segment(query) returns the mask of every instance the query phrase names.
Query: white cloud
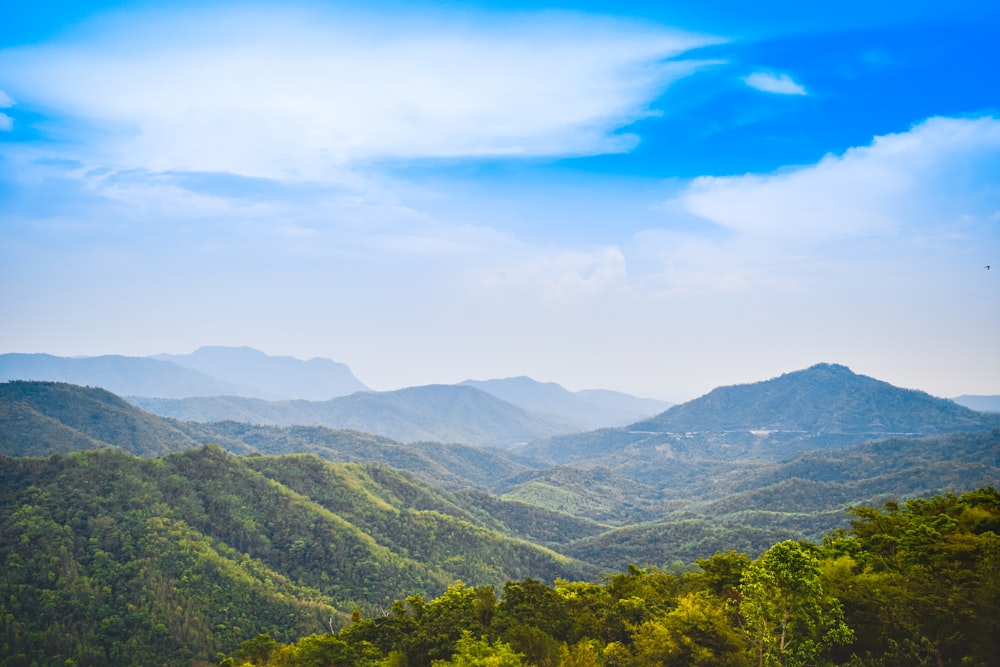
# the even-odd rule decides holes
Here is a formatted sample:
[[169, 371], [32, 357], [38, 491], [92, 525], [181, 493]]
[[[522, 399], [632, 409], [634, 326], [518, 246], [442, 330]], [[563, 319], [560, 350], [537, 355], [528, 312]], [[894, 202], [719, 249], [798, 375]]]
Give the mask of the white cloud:
[[535, 15], [512, 20], [484, 15], [466, 23], [393, 24], [382, 17], [206, 13], [183, 20], [150, 22], [141, 15], [97, 32], [87, 41], [0, 52], [0, 80], [23, 101], [113, 131], [100, 162], [158, 170], [222, 171], [272, 177], [328, 177], [337, 166], [372, 159], [595, 154], [628, 150], [638, 139], [617, 130], [648, 113], [647, 105], [671, 82], [694, 71], [700, 64], [665, 60], [712, 39], [600, 19], [559, 15]]
[[3, 90], [0, 90], [0, 108], [8, 108], [14, 106], [15, 102], [12, 97]]
[[755, 72], [742, 79], [746, 85], [761, 91], [777, 94], [790, 95], [807, 95], [806, 89], [800, 84], [796, 82], [787, 74], [777, 74], [770, 72]]
[[0, 131], [11, 131], [13, 128], [13, 118], [6, 114], [0, 112]]
[[829, 155], [814, 165], [766, 175], [697, 178], [680, 198], [685, 208], [695, 215], [742, 234], [773, 239], [824, 240], [843, 238], [896, 235], [903, 227], [911, 230], [948, 224], [967, 216], [987, 215], [1000, 208], [1000, 184], [996, 179], [1000, 162], [1000, 120], [986, 117], [975, 119], [931, 118], [906, 132], [878, 137], [869, 146], [854, 148], [838, 156]]

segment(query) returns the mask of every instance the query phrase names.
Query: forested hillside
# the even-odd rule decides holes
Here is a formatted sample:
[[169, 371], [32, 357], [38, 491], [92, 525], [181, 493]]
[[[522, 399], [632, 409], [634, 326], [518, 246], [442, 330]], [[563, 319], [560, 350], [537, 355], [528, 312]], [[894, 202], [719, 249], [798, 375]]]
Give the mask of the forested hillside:
[[597, 569], [478, 525], [476, 514], [461, 507], [455, 499], [397, 471], [325, 462], [313, 457], [233, 457], [213, 445], [150, 461], [108, 449], [40, 459], [0, 457], [0, 560], [5, 567], [0, 583], [0, 617], [7, 619], [4, 658], [59, 655], [89, 664], [188, 664], [263, 631], [287, 639], [341, 622], [353, 608], [373, 613], [408, 594], [437, 595], [458, 578], [475, 585], [497, 585], [526, 576], [592, 578]]
[[394, 603], [386, 615], [370, 618], [358, 617], [337, 633], [311, 635], [289, 646], [262, 635], [243, 644], [224, 664], [291, 667], [317, 665], [440, 667], [474, 665], [576, 667], [644, 667], [657, 665], [696, 667], [771, 665], [790, 666], [993, 665], [1000, 650], [1000, 495], [989, 487], [958, 496], [951, 495], [854, 509], [851, 530], [828, 533], [821, 545], [786, 540], [772, 545], [758, 559], [730, 549], [701, 559], [689, 572], [631, 567], [598, 583], [559, 581], [550, 586], [533, 579], [507, 583], [501, 590], [457, 584], [433, 601], [415, 595]]
[[0, 454], [19, 456], [38, 456], [114, 446], [141, 456], [155, 456], [194, 447], [199, 444], [169, 421], [138, 410], [117, 396], [105, 390], [52, 382], [0, 382]]
[[[857, 655], [856, 665], [895, 665], [903, 654], [929, 660], [958, 654], [951, 637], [924, 635], [923, 618], [956, 603], [879, 576], [886, 552], [865, 552], [889, 538], [843, 540], [836, 530], [848, 527], [847, 506], [990, 488], [968, 496], [906, 505], [905, 519], [948, 538], [918, 556], [974, 571], [948, 581], [963, 601], [968, 581], [993, 583], [996, 484], [1000, 477], [1000, 429], [916, 438], [891, 438], [802, 453], [783, 461], [766, 458], [726, 459], [669, 448], [615, 447], [628, 429], [589, 434], [612, 454], [571, 466], [532, 467], [498, 451], [432, 442], [405, 444], [371, 434], [320, 427], [181, 422], [149, 415], [103, 390], [52, 383], [0, 384], [0, 445], [22, 458], [0, 457], [0, 614], [3, 620], [2, 664], [190, 664], [230, 657], [260, 664], [424, 665], [434, 658], [462, 664], [613, 665], [756, 664], [768, 641], [746, 635], [753, 608], [718, 607], [712, 576], [726, 576], [733, 605], [750, 590], [748, 563], [792, 539], [801, 551], [849, 579], [832, 582], [855, 638], [864, 630], [864, 641], [840, 647], [810, 639], [830, 661]], [[855, 594], [874, 580], [894, 616], [887, 621]], [[941, 509], [930, 524], [910, 516], [922, 508]], [[995, 609], [980, 595], [973, 614]], [[910, 523], [901, 523], [899, 539], [909, 545]], [[692, 629], [714, 627], [720, 643]], [[964, 655], [979, 665], [981, 645]], [[897, 519], [892, 520], [855, 513], [885, 526]], [[780, 664], [796, 664], [793, 654], [783, 654]]]
[[849, 504], [877, 504], [890, 497], [906, 498], [944, 492], [959, 493], [1000, 481], [1000, 430], [867, 442], [834, 450], [818, 449], [780, 463], [766, 459], [722, 460], [676, 456], [650, 459], [641, 449], [627, 450], [607, 463], [533, 468], [513, 461], [503, 452], [454, 444], [427, 442], [406, 444], [365, 433], [306, 426], [261, 426], [234, 422], [194, 423], [155, 418], [103, 390], [53, 383], [10, 383], [0, 386], [0, 445], [10, 454], [39, 454], [114, 446], [133, 453], [156, 454], [216, 443], [231, 452], [276, 455], [308, 452], [335, 462], [376, 463], [407, 471], [429, 483], [460, 493], [467, 511], [475, 510], [479, 524], [539, 543], [606, 568], [619, 569], [628, 564], [688, 562], [706, 552], [731, 545], [755, 554], [780, 538], [817, 539], [825, 532], [845, 525], [844, 510]]

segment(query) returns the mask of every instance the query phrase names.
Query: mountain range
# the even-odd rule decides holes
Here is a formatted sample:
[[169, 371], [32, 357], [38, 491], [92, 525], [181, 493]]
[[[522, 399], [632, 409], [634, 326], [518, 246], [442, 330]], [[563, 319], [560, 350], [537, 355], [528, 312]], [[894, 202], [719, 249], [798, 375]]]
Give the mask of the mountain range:
[[466, 380], [463, 385], [471, 386], [531, 412], [553, 417], [560, 421], [573, 424], [582, 431], [607, 426], [625, 425], [665, 410], [670, 404], [659, 400], [638, 398], [624, 393], [596, 389], [571, 392], [556, 383], [542, 383], [527, 377], [521, 376], [509, 378], [482, 381]]
[[[59, 382], [22, 380], [0, 383], [0, 604], [12, 642], [35, 646], [39, 655], [67, 653], [81, 642], [129, 651], [133, 664], [155, 664], [160, 654], [186, 665], [264, 632], [282, 642], [344, 624], [352, 611], [385, 618], [390, 600], [440, 594], [455, 585], [495, 586], [524, 577], [596, 581], [607, 571], [623, 571], [630, 565], [686, 568], [697, 559], [732, 550], [755, 556], [784, 540], [814, 541], [847, 524], [846, 508], [945, 493], [962, 493], [1000, 483], [1000, 416], [869, 378], [836, 364], [821, 364], [762, 382], [726, 387], [623, 426], [546, 437], [514, 446], [524, 418], [558, 420], [560, 389], [539, 388], [554, 400], [534, 414], [514, 404], [542, 384], [515, 378], [485, 385], [523, 392], [501, 400], [473, 384], [419, 387], [397, 392], [361, 392], [325, 401], [272, 401], [240, 399], [244, 415], [270, 410], [304, 419], [322, 410], [377, 414], [382, 422], [448, 429], [451, 442], [406, 442], [367, 432], [318, 425], [183, 420], [151, 414], [108, 390]], [[481, 441], [507, 434], [507, 449], [455, 443], [463, 431]], [[199, 373], [164, 360], [145, 360]]]
[[950, 432], [980, 430], [1000, 427], [1000, 415], [979, 412], [920, 391], [904, 389], [855, 373], [843, 365], [820, 364], [758, 383], [716, 388], [704, 396], [670, 408], [656, 416], [623, 427], [561, 436], [528, 444], [516, 451], [520, 459], [546, 464], [615, 463], [623, 458], [643, 460], [643, 466], [656, 461], [694, 461], [781, 460], [812, 449], [836, 448], [880, 438], [900, 436], [917, 437]]
[[487, 446], [508, 447], [552, 435], [630, 423], [661, 411], [669, 404], [606, 390], [569, 391], [556, 384], [539, 382], [525, 377], [479, 381], [469, 380], [459, 385], [431, 385], [386, 392], [370, 392], [344, 364], [320, 358], [304, 361], [284, 356], [271, 356], [249, 347], [208, 346], [187, 355], [156, 355], [152, 357], [107, 356], [70, 358], [39, 354], [0, 354], [0, 381], [23, 380], [53, 381], [104, 388], [156, 414], [189, 421], [234, 420], [260, 424], [326, 425], [336, 428], [355, 428], [403, 441], [440, 440]]
[[360, 430], [405, 442], [439, 441], [489, 447], [507, 448], [552, 435], [576, 431], [578, 426], [530, 412], [470, 386], [458, 385], [428, 385], [387, 392], [360, 392], [326, 401], [270, 401], [232, 396], [165, 399], [130, 397], [131, 402], [149, 412], [181, 420], [206, 422], [230, 420], [259, 424], [286, 425], [320, 425], [338, 429]]
[[[462, 445], [459, 433], [475, 431], [478, 440], [505, 434], [518, 439], [521, 421], [503, 422], [527, 414], [470, 386], [434, 386], [384, 393], [360, 393], [330, 402], [290, 402], [299, 417], [281, 425], [240, 422], [198, 422], [158, 418], [104, 392], [43, 383], [8, 383], [0, 394], [0, 408], [19, 420], [6, 422], [3, 430], [7, 453], [36, 455], [108, 443], [141, 455], [154, 455], [215, 441], [235, 453], [283, 454], [307, 451], [335, 461], [378, 462], [409, 470], [433, 483], [454, 489], [470, 487], [497, 494], [502, 498], [612, 525], [663, 519], [680, 509], [747, 491], [748, 480], [761, 479], [809, 452], [845, 452], [873, 441], [904, 441], [919, 449], [929, 436], [1000, 430], [1000, 415], [975, 411], [918, 391], [898, 388], [834, 364], [821, 364], [759, 383], [718, 388], [704, 396], [628, 426], [538, 439], [507, 451]], [[426, 425], [441, 404], [451, 404], [451, 411], [434, 417], [454, 437], [410, 443], [380, 435], [317, 425], [316, 409], [333, 411], [337, 400], [350, 401], [337, 409], [343, 418], [367, 412], [373, 402], [387, 424], [420, 418]], [[997, 462], [980, 452], [967, 462], [957, 450], [955, 461], [987, 466], [987, 478]], [[482, 405], [495, 402], [505, 408], [484, 421]], [[61, 407], [77, 391], [78, 415], [70, 415]], [[112, 439], [104, 422], [118, 425], [127, 438]], [[881, 474], [876, 466], [870, 466], [869, 477]], [[31, 434], [18, 430], [30, 423]]]
[[62, 357], [45, 354], [0, 353], [0, 381], [21, 380], [55, 381], [103, 388], [122, 396], [173, 398], [228, 395], [276, 399], [294, 398], [323, 400], [367, 389], [345, 365], [326, 359], [303, 361], [289, 357], [270, 356], [248, 347], [205, 346], [188, 355], [155, 355], [151, 357], [108, 355], [89, 357]]
[[46, 354], [0, 353], [0, 381], [29, 380], [62, 382], [85, 386], [101, 387], [121, 396], [160, 396], [167, 397], [206, 396], [255, 392], [252, 388], [242, 387], [176, 364], [149, 358], [108, 355], [92, 357], [62, 357]]
[[[157, 354], [151, 358], [185, 367], [234, 385], [251, 388], [256, 393], [239, 395], [277, 399], [300, 399], [320, 401], [369, 389], [356, 378], [347, 365], [324, 358], [301, 360], [288, 356], [272, 356], [250, 347], [204, 346], [190, 354]], [[134, 395], [166, 397], [160, 394], [141, 394], [129, 392]]]

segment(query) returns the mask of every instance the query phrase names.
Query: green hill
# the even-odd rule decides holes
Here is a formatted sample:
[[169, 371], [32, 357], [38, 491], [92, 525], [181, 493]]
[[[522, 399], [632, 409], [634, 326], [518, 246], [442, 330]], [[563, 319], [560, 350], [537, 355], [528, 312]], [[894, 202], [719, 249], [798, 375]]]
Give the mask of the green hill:
[[[12, 383], [0, 386], [0, 432], [8, 454], [40, 454], [114, 446], [141, 454], [193, 449], [212, 442], [232, 452], [268, 455], [247, 459], [247, 466], [332, 511], [347, 512], [329, 488], [393, 488], [397, 498], [376, 522], [372, 514], [350, 514], [349, 522], [396, 554], [412, 554], [423, 564], [447, 552], [452, 520], [575, 555], [605, 567], [620, 567], [623, 561], [674, 562], [728, 538], [745, 549], [778, 536], [812, 538], [842, 525], [847, 505], [950, 491], [957, 493], [998, 482], [999, 430], [915, 438], [893, 438], [836, 449], [817, 449], [780, 462], [765, 458], [713, 458], [711, 447], [698, 457], [668, 446], [631, 445], [593, 460], [571, 465], [532, 468], [511, 461], [502, 452], [434, 442], [405, 444], [370, 434], [311, 426], [262, 426], [233, 422], [185, 423], [152, 416], [101, 390], [49, 383]], [[469, 564], [458, 558], [448, 571], [461, 578], [488, 577], [507, 567], [501, 552]], [[333, 475], [314, 458], [288, 459], [279, 455], [309, 453], [330, 461], [367, 464], [364, 483], [358, 476], [349, 483]], [[707, 538], [676, 541], [671, 524], [699, 521]], [[628, 527], [643, 523], [642, 531], [606, 532], [613, 527]], [[599, 441], [610, 431], [588, 434]], [[427, 534], [439, 544], [419, 542]], [[463, 534], [471, 545], [481, 538]], [[616, 437], [629, 432], [610, 430]]]
[[525, 471], [526, 467], [512, 462], [496, 451], [455, 444], [428, 442], [405, 444], [363, 432], [304, 426], [264, 426], [233, 422], [204, 423], [178, 423], [178, 427], [200, 443], [214, 442], [235, 453], [252, 452], [272, 455], [302, 453], [312, 453], [330, 461], [343, 462], [379, 463], [408, 471], [424, 480], [446, 488], [460, 488], [471, 486], [486, 488], [498, 480]]
[[102, 389], [80, 387], [63, 383], [14, 381], [0, 384], [0, 453], [18, 456], [36, 456], [113, 446], [140, 456], [156, 456], [193, 447], [199, 444], [167, 420], [138, 410], [117, 396]]
[[914, 437], [964, 431], [982, 431], [1000, 427], [1000, 415], [977, 412], [946, 399], [935, 398], [923, 392], [904, 389], [855, 373], [842, 365], [820, 364], [762, 382], [718, 388], [695, 400], [672, 407], [657, 416], [625, 427], [555, 437], [527, 445], [516, 452], [519, 460], [541, 464], [561, 464], [591, 461], [613, 466], [638, 454], [648, 460], [737, 460], [756, 459], [781, 460], [812, 449], [837, 449], [867, 441], [899, 436]]
[[340, 624], [354, 607], [375, 614], [398, 598], [413, 594], [440, 595], [456, 579], [475, 585], [503, 585], [506, 581], [531, 576], [548, 580], [594, 578], [597, 569], [477, 524], [475, 514], [462, 508], [457, 500], [395, 470], [325, 462], [313, 456], [273, 457], [235, 457], [213, 445], [152, 460], [106, 449], [41, 459], [0, 457], [0, 562], [6, 564], [0, 580], [0, 610], [7, 619], [7, 632], [27, 654], [73, 645], [79, 664], [190, 664], [194, 659], [209, 660], [262, 632], [286, 639]]
[[312, 453], [332, 461], [381, 463], [410, 471], [428, 481], [450, 488], [474, 487], [485, 488], [502, 479], [523, 472], [527, 467], [515, 463], [495, 451], [454, 444], [431, 442], [405, 444], [363, 432], [304, 426], [262, 426], [236, 422], [202, 423], [181, 422], [152, 415], [104, 390], [60, 383], [15, 381], [0, 384], [0, 454], [15, 456], [38, 456], [110, 447], [145, 456], [156, 456], [215, 443], [234, 453], [260, 453], [267, 454]]
[[718, 388], [698, 399], [672, 408], [651, 419], [634, 424], [630, 429], [677, 433], [689, 432], [753, 430], [779, 432], [803, 432], [815, 434], [838, 434], [882, 437], [894, 435], [919, 436], [1000, 426], [997, 417], [976, 412], [949, 400], [934, 397], [922, 391], [903, 389], [869, 377], [853, 373], [849, 368], [835, 364], [819, 364], [807, 369], [786, 374], [763, 382]]

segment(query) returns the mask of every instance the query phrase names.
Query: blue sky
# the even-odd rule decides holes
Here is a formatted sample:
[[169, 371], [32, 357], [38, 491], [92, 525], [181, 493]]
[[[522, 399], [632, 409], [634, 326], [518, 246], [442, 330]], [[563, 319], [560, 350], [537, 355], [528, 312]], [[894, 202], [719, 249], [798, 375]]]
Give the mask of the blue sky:
[[206, 344], [249, 345], [271, 353], [346, 362], [373, 389], [527, 374], [574, 389], [602, 387], [680, 402], [720, 385], [761, 380], [819, 362], [842, 363], [861, 373], [938, 395], [1000, 394], [1000, 11], [987, 2], [842, 3], [817, 8], [805, 3], [522, 2], [308, 3], [68, 2], [6, 8], [0, 33], [0, 351], [72, 355], [184, 353]]

